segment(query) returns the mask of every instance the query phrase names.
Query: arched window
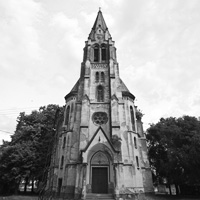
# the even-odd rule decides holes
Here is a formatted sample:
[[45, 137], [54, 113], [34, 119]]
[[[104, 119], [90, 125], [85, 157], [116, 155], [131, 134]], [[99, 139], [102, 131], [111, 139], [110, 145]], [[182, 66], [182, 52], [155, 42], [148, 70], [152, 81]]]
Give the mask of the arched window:
[[98, 62], [99, 60], [99, 46], [96, 44], [94, 47], [94, 62]]
[[66, 124], [68, 127], [69, 123], [69, 118], [70, 110], [70, 106], [68, 106], [66, 110], [65, 122], [65, 126]]
[[66, 142], [66, 137], [64, 137], [63, 142], [63, 148], [65, 148]]
[[67, 140], [67, 149], [71, 148], [70, 147], [70, 137], [68, 135]]
[[62, 156], [61, 159], [60, 169], [64, 168], [63, 167], [64, 161], [64, 156]]
[[137, 144], [136, 137], [134, 137], [134, 144], [136, 150], [137, 148]]
[[104, 72], [101, 72], [101, 82], [104, 82], [105, 80]]
[[73, 101], [71, 104], [71, 114], [73, 112], [74, 106]]
[[95, 78], [96, 82], [99, 82], [99, 72], [96, 72]]
[[99, 102], [103, 102], [104, 100], [104, 90], [103, 86], [99, 85], [97, 88], [97, 101]]
[[101, 59], [102, 61], [106, 61], [107, 57], [106, 56], [106, 45], [104, 44], [102, 44], [101, 49]]
[[139, 160], [137, 155], [136, 157], [136, 163], [138, 170], [139, 168]]
[[135, 121], [133, 107], [131, 105], [130, 107], [131, 120], [132, 126], [132, 130], [135, 131]]

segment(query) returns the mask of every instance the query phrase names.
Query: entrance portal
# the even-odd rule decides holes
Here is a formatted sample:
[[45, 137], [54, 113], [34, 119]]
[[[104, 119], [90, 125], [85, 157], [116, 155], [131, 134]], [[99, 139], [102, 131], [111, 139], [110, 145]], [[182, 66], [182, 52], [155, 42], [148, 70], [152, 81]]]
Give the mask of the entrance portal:
[[106, 167], [92, 167], [92, 193], [108, 193], [108, 168]]
[[102, 194], [103, 193], [108, 193], [108, 189], [109, 173], [109, 167], [110, 167], [108, 158], [104, 152], [101, 151], [97, 151], [93, 156], [91, 160], [91, 176], [92, 176], [90, 180], [91, 180], [91, 185], [92, 193], [98, 193]]

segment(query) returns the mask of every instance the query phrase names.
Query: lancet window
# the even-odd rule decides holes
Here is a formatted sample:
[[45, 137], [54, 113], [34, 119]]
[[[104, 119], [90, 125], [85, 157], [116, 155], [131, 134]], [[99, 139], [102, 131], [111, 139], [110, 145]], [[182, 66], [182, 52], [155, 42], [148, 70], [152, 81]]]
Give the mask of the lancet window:
[[136, 137], [134, 137], [134, 144], [136, 150], [137, 148], [137, 144]]
[[108, 58], [107, 53], [107, 49], [106, 44], [102, 44], [100, 47], [98, 44], [96, 44], [93, 46], [94, 56], [94, 62], [105, 62]]
[[99, 83], [99, 72], [96, 72], [95, 78], [97, 83], [98, 81]]
[[97, 101], [99, 102], [103, 102], [104, 100], [104, 90], [103, 86], [99, 85], [98, 87], [97, 85]]
[[64, 137], [63, 142], [63, 148], [65, 148], [66, 142], [66, 137]]
[[64, 156], [62, 156], [61, 159], [60, 169], [64, 168], [63, 167], [64, 161]]
[[135, 131], [135, 120], [133, 108], [131, 105], [130, 107], [131, 120], [132, 126], [132, 130]]
[[137, 155], [136, 157], [136, 163], [138, 170], [139, 168], [139, 160]]
[[94, 62], [98, 62], [99, 60], [99, 46], [97, 43], [94, 47]]
[[69, 123], [69, 119], [70, 111], [70, 106], [68, 106], [66, 110], [65, 122], [65, 126], [66, 124], [68, 127]]
[[106, 59], [106, 46], [107, 45], [103, 44], [101, 46], [101, 59], [102, 61], [106, 61], [107, 57]]
[[105, 82], [105, 77], [104, 72], [101, 72], [101, 82]]

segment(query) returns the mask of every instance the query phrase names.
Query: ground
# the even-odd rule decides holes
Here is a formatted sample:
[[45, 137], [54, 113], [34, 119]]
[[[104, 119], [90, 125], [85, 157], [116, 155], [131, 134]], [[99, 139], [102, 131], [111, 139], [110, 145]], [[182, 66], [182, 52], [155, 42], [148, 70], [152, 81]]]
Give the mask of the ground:
[[[178, 197], [174, 196], [158, 195], [154, 195], [156, 196], [146, 197], [146, 199], [144, 200], [195, 200], [193, 199], [199, 200], [200, 198], [200, 197], [180, 197], [182, 196]], [[36, 200], [39, 198], [36, 196], [23, 196], [20, 195], [16, 196], [12, 196], [0, 197], [0, 200]]]
[[19, 195], [15, 196], [10, 196], [0, 197], [0, 200], [36, 200], [39, 198], [36, 196], [24, 196]]

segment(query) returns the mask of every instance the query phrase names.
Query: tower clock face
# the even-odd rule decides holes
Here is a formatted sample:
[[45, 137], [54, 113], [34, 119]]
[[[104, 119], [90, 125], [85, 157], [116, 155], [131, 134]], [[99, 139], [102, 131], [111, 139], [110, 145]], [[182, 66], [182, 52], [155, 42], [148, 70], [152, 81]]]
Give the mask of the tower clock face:
[[108, 119], [107, 113], [103, 112], [95, 112], [92, 116], [93, 123], [96, 125], [100, 125], [105, 124], [107, 123]]

